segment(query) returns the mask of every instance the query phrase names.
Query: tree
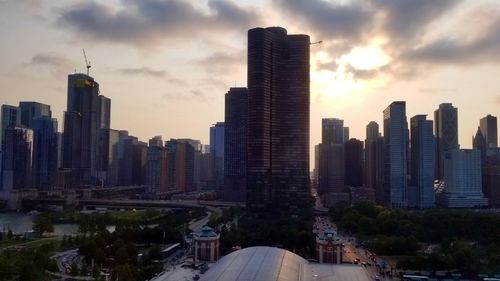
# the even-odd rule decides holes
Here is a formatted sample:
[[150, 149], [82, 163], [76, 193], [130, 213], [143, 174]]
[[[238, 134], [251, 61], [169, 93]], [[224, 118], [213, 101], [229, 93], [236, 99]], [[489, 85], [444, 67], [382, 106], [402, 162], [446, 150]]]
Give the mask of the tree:
[[35, 218], [33, 225], [33, 229], [38, 236], [42, 236], [44, 232], [49, 232], [49, 233], [54, 231], [54, 228], [51, 220], [48, 216], [42, 215], [40, 215]]

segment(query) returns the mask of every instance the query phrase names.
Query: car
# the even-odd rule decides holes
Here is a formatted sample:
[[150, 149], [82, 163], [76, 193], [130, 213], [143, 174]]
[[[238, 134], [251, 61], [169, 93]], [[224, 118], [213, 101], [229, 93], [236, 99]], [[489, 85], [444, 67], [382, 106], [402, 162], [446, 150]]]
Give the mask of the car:
[[355, 259], [354, 261], [353, 259], [353, 264], [359, 264], [359, 261]]

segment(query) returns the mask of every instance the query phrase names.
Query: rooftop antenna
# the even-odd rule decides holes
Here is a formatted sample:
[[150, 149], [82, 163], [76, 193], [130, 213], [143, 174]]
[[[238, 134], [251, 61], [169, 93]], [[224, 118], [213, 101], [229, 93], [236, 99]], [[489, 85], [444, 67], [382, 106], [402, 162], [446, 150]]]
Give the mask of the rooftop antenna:
[[90, 61], [87, 60], [86, 52], [85, 51], [83, 47], [82, 49], [86, 65], [87, 73], [86, 73], [88, 77], [89, 75], [89, 70], [91, 67]]

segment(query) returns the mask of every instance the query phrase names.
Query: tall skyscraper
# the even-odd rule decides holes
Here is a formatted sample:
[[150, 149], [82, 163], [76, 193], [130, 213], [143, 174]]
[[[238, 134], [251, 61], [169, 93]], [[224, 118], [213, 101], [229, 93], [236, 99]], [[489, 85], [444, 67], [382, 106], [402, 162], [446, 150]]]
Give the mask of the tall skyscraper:
[[357, 139], [353, 138], [344, 143], [345, 167], [345, 185], [352, 187], [359, 187], [363, 186], [363, 165], [364, 167], [363, 159], [363, 155], [364, 151], [363, 146], [363, 142]]
[[225, 126], [224, 122], [218, 122], [211, 127], [210, 128], [210, 152], [212, 157], [213, 165], [213, 169], [214, 175], [213, 177], [216, 190], [222, 190], [224, 183], [224, 150]]
[[310, 203], [309, 161], [310, 107], [310, 39], [308, 35], [287, 35], [287, 31], [280, 27], [270, 27], [268, 28], [255, 28], [248, 31], [248, 83], [249, 98], [247, 184], [247, 208], [263, 210], [273, 208], [286, 212], [293, 212]]
[[442, 180], [443, 177], [444, 153], [449, 150], [459, 148], [458, 137], [458, 112], [457, 108], [450, 103], [441, 103], [439, 107], [434, 113], [435, 130], [436, 144], [436, 179]]
[[117, 149], [118, 151], [118, 185], [122, 186], [135, 185], [143, 185], [145, 182], [145, 173], [147, 158], [147, 143], [139, 141], [137, 137], [129, 135], [127, 131], [119, 131], [119, 137]]
[[1, 107], [1, 122], [0, 139], [3, 144], [4, 139], [4, 135], [5, 129], [12, 126], [16, 126], [21, 125], [21, 111], [19, 107], [3, 104]]
[[55, 187], [57, 178], [57, 165], [58, 155], [57, 151], [58, 147], [57, 131], [58, 127], [57, 119], [51, 118], [45, 114], [30, 120], [29, 123], [32, 128], [33, 132], [33, 187], [41, 189], [50, 189]]
[[108, 186], [114, 186], [118, 185], [119, 164], [118, 153], [118, 144], [120, 135], [120, 131], [106, 128], [100, 128], [98, 135], [98, 151], [97, 174], [98, 181], [101, 185]]
[[36, 102], [20, 102], [19, 107], [21, 111], [21, 124], [26, 127], [30, 128], [34, 127], [32, 123], [34, 119], [42, 116], [46, 116], [50, 118], [52, 117], [52, 113], [50, 109], [50, 105], [48, 105]]
[[384, 171], [384, 155], [383, 151], [384, 147], [384, 140], [379, 131], [379, 127], [378, 123], [371, 121], [366, 127], [365, 154], [365, 168], [366, 186], [375, 190], [375, 199], [377, 203], [382, 204], [384, 203], [384, 193], [383, 189]]
[[167, 180], [168, 192], [188, 192], [194, 190], [193, 182], [194, 170], [194, 147], [187, 141], [172, 139], [166, 142], [166, 146], [168, 154], [167, 167]]
[[4, 132], [4, 142], [3, 165], [3, 182], [2, 191], [6, 193], [15, 190], [20, 190], [30, 188], [32, 187], [33, 150], [33, 131], [29, 128], [18, 126], [8, 126]]
[[223, 196], [224, 200], [233, 201], [245, 202], [246, 198], [246, 186], [247, 132], [248, 110], [248, 92], [247, 88], [242, 87], [240, 88], [231, 88], [225, 96], [225, 116], [224, 147], [224, 189]]
[[101, 128], [109, 129], [110, 117], [110, 99], [100, 95], [99, 88], [99, 84], [90, 76], [83, 74], [72, 74], [68, 76], [68, 90], [67, 109], [64, 122], [63, 161], [62, 166], [72, 172], [73, 185], [83, 185], [96, 184], [97, 174], [97, 168], [99, 159], [97, 145], [98, 147], [98, 133]]
[[404, 101], [395, 101], [383, 111], [384, 125], [384, 140], [385, 144], [384, 151], [385, 155], [384, 176], [384, 186], [386, 204], [392, 208], [399, 208], [406, 207], [407, 178], [408, 170], [407, 163], [408, 165], [408, 126], [406, 116], [406, 105]]
[[320, 151], [319, 190], [320, 194], [335, 193], [339, 193], [343, 192], [345, 183], [344, 158], [344, 132], [343, 120], [334, 118], [329, 118], [327, 119], [322, 119], [322, 142], [320, 145]]
[[411, 133], [411, 182], [412, 186], [416, 187], [416, 205], [420, 208], [429, 208], [434, 206], [435, 200], [434, 181], [435, 163], [435, 141], [433, 133], [433, 122], [430, 120], [426, 120], [426, 115], [416, 115], [410, 119]]
[[488, 115], [480, 119], [480, 130], [485, 139], [486, 144], [486, 148], [494, 148], [498, 147], [497, 130], [497, 117], [488, 114]]
[[164, 196], [168, 193], [167, 182], [167, 173], [168, 171], [167, 166], [168, 156], [167, 151], [163, 144], [161, 136], [157, 136], [149, 140], [149, 144], [147, 157], [146, 172], [146, 191], [150, 196], [155, 197], [159, 197]]

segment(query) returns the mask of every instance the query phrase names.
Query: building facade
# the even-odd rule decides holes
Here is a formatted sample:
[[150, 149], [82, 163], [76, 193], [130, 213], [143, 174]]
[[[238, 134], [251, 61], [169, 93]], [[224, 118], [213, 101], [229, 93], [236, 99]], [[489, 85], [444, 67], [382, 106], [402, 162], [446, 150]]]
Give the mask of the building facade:
[[4, 193], [8, 193], [14, 190], [20, 190], [32, 188], [33, 170], [33, 131], [30, 129], [23, 126], [8, 126], [4, 132], [4, 151], [2, 155], [3, 157], [3, 181], [2, 190]]
[[58, 124], [57, 120], [46, 115], [42, 115], [34, 118], [29, 123], [33, 131], [33, 187], [45, 190], [54, 188], [56, 184], [57, 176], [58, 148], [58, 133], [57, 135]]
[[225, 126], [224, 122], [218, 122], [210, 127], [210, 153], [212, 157], [212, 161], [214, 186], [216, 190], [222, 190], [224, 183], [224, 162]]
[[435, 130], [436, 144], [436, 169], [435, 176], [437, 180], [442, 180], [444, 171], [444, 153], [449, 150], [459, 148], [458, 137], [458, 112], [457, 108], [450, 103], [441, 103], [439, 107], [434, 113]]
[[248, 62], [247, 81], [249, 97], [248, 101], [247, 184], [247, 207], [251, 210], [268, 210], [273, 209], [285, 212], [296, 212], [310, 204], [309, 157], [310, 117], [310, 39], [308, 35], [288, 35], [284, 28], [276, 27], [255, 28], [248, 31]]
[[146, 193], [154, 198], [164, 197], [167, 193], [168, 190], [167, 185], [167, 174], [168, 154], [166, 149], [163, 144], [161, 136], [156, 136], [149, 140], [148, 152], [147, 153], [146, 175], [145, 179], [146, 189]]
[[497, 130], [497, 117], [488, 114], [488, 115], [480, 119], [480, 130], [485, 139], [486, 147], [487, 148], [494, 148], [498, 147]]
[[435, 200], [434, 182], [435, 174], [435, 139], [433, 135], [433, 122], [430, 120], [426, 120], [426, 115], [416, 115], [410, 119], [411, 135], [411, 170], [411, 185], [416, 187], [416, 207], [421, 208], [430, 208], [434, 206]]
[[220, 255], [219, 251], [220, 245], [219, 238], [220, 240], [220, 235], [214, 232], [215, 231], [211, 227], [204, 225], [200, 231], [194, 234], [194, 262], [195, 264], [201, 261], [206, 262], [214, 262], [218, 260]]
[[406, 105], [404, 101], [395, 101], [383, 111], [384, 125], [384, 196], [384, 200], [386, 205], [392, 208], [402, 208], [406, 207], [407, 178], [408, 172], [408, 126], [406, 116]]
[[231, 88], [225, 96], [225, 116], [224, 147], [224, 186], [223, 199], [229, 201], [246, 202], [246, 180], [247, 138], [248, 106], [248, 92], [247, 88], [242, 87], [240, 88]]
[[343, 250], [342, 241], [335, 231], [332, 229], [328, 229], [321, 233], [316, 237], [316, 253], [318, 262], [321, 263], [342, 264], [343, 260]]
[[345, 185], [352, 187], [358, 187], [363, 186], [363, 182], [364, 152], [363, 142], [357, 139], [352, 138], [344, 144], [345, 157]]

